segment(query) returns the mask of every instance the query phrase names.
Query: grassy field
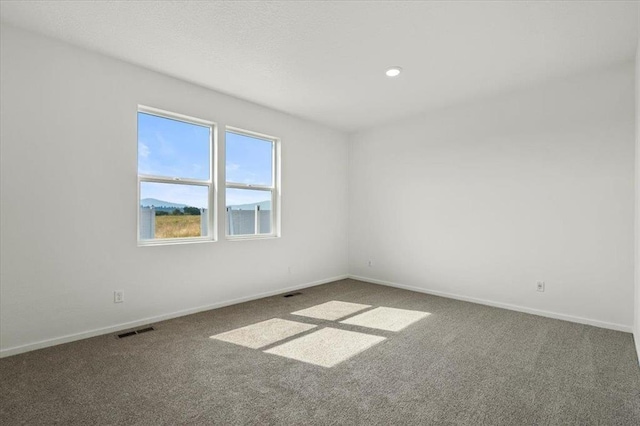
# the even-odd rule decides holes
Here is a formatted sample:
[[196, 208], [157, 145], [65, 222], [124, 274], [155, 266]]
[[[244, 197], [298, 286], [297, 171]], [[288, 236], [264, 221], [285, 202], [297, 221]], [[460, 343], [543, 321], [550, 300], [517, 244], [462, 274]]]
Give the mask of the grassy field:
[[155, 238], [176, 238], [199, 237], [201, 232], [200, 226], [201, 220], [201, 216], [190, 215], [178, 216], [169, 215], [167, 216], [156, 216], [155, 233]]

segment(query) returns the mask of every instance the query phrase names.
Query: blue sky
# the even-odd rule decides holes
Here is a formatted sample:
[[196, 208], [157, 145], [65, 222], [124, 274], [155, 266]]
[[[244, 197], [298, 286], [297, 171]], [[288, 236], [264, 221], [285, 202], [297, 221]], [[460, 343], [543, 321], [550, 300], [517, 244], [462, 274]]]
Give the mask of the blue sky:
[[208, 180], [210, 171], [210, 128], [142, 113], [138, 113], [138, 170], [140, 174]]
[[226, 132], [226, 178], [227, 182], [241, 183], [263, 185], [270, 185], [272, 182], [272, 167], [271, 163], [272, 155], [272, 142], [230, 132]]
[[[206, 127], [138, 112], [138, 173], [157, 176], [208, 180], [210, 171], [210, 129]], [[272, 142], [243, 135], [226, 132], [226, 167], [227, 181], [231, 182], [264, 185], [270, 185], [272, 180]], [[151, 198], [203, 208], [207, 207], [207, 194], [203, 187], [191, 185], [174, 184], [142, 183], [141, 188], [141, 199]], [[226, 190], [227, 205], [249, 204], [269, 200], [270, 192], [242, 190]]]

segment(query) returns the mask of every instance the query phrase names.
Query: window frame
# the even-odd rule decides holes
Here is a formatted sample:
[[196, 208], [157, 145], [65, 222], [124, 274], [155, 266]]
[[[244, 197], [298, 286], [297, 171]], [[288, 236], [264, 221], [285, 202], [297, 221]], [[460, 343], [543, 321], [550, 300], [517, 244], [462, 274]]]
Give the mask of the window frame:
[[[225, 208], [225, 236], [228, 241], [239, 241], [278, 238], [281, 236], [281, 223], [280, 219], [281, 201], [281, 174], [280, 170], [281, 164], [281, 139], [277, 137], [240, 128], [231, 126], [225, 126], [225, 161], [224, 165], [225, 175], [224, 208]], [[227, 157], [226, 155], [227, 133], [233, 133], [239, 135], [263, 140], [272, 144], [271, 166], [272, 170], [272, 178], [271, 185], [265, 185], [249, 184], [227, 181], [226, 170]], [[252, 234], [228, 235], [229, 223], [226, 201], [226, 189], [256, 190], [261, 191], [269, 191], [271, 194], [271, 232], [268, 234]]]
[[[179, 177], [171, 177], [142, 174], [137, 170], [137, 246], [153, 246], [217, 241], [217, 192], [217, 124], [213, 121], [201, 119], [148, 106], [138, 105], [136, 116], [136, 129], [138, 129], [138, 114], [141, 113], [209, 128], [209, 179], [205, 180]], [[154, 183], [177, 184], [208, 187], [208, 235], [197, 237], [140, 239], [140, 206], [141, 184], [146, 182]], [[137, 140], [137, 157], [139, 168], [139, 140]]]

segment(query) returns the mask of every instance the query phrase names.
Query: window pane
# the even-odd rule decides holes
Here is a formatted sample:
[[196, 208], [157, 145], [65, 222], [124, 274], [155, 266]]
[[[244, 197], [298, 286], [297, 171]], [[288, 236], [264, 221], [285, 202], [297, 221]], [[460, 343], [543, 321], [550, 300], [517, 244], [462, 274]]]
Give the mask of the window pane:
[[208, 236], [208, 186], [202, 186], [145, 182], [141, 182], [140, 195], [140, 240], [149, 240], [163, 238], [188, 238], [204, 236]]
[[227, 217], [227, 235], [271, 234], [272, 195], [271, 191], [250, 190], [240, 189], [226, 189], [226, 195]]
[[138, 174], [206, 180], [210, 179], [210, 147], [211, 129], [208, 127], [139, 112], [138, 117]]
[[273, 181], [272, 165], [273, 145], [272, 141], [230, 132], [226, 132], [226, 181], [238, 183], [271, 186]]

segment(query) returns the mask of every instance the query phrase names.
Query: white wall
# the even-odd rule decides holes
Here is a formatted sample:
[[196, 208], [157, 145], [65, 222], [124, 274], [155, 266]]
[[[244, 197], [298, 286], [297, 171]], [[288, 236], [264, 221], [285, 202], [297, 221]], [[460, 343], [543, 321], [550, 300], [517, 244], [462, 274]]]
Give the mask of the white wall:
[[[356, 134], [350, 142], [350, 275], [387, 283], [629, 331], [633, 330], [634, 218], [634, 66], [631, 62], [491, 98], [437, 111], [394, 124], [382, 126]], [[538, 279], [546, 282], [545, 293], [535, 292]]]
[[[4, 25], [1, 31], [1, 263], [1, 355], [6, 355], [146, 322], [146, 318], [166, 317], [183, 310], [187, 311], [346, 275], [347, 271], [347, 135], [287, 115]], [[136, 112], [138, 103], [218, 122], [220, 128], [229, 125], [278, 136], [282, 138], [282, 239], [209, 243], [152, 247], [136, 247], [137, 176]], [[118, 288], [125, 291], [125, 303], [113, 304], [113, 291]], [[219, 235], [224, 235], [223, 223], [218, 224]]]

